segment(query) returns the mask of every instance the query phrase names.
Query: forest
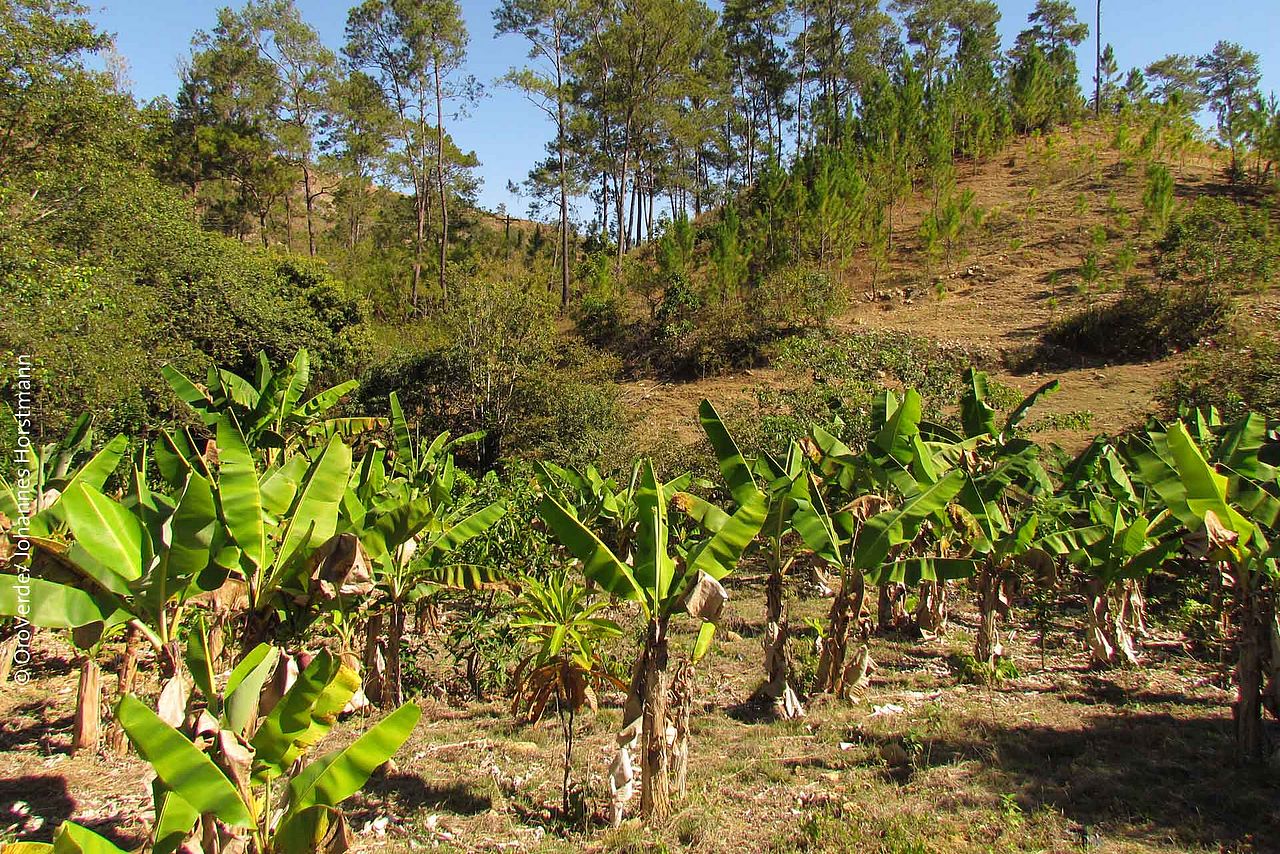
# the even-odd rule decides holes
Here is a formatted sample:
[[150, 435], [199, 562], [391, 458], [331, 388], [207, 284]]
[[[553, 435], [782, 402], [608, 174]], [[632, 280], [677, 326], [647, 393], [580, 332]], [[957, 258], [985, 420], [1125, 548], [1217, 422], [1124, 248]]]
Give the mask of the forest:
[[[215, 10], [183, 46], [174, 93], [140, 101], [116, 40], [78, 0], [0, 1], [0, 854], [37, 852], [652, 851], [976, 851], [1263, 852], [1280, 849], [1280, 110], [1259, 53], [1206, 31], [1201, 50], [1126, 69], [1129, 46], [1106, 29], [1109, 4], [1038, 0], [1012, 40], [990, 0], [498, 0], [477, 33], [457, 0], [365, 0], [345, 11], [341, 40], [326, 39], [294, 0], [255, 0]], [[456, 140], [496, 89], [520, 94], [542, 119], [536, 165], [506, 184], [523, 209], [483, 206], [484, 163]], [[472, 73], [480, 40], [516, 46], [522, 62], [494, 80]]]

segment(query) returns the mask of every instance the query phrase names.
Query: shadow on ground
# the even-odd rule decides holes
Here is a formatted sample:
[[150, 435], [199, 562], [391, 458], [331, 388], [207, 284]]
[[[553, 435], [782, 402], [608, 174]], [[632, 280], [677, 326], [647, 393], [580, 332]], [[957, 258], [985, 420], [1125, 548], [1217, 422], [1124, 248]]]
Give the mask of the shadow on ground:
[[[1276, 851], [1280, 832], [1280, 780], [1264, 768], [1244, 767], [1232, 762], [1233, 736], [1229, 718], [1189, 719], [1166, 713], [1126, 712], [1096, 714], [1085, 711], [1076, 722], [1062, 721], [1058, 726], [1028, 725], [1005, 727], [974, 719], [960, 726], [973, 737], [914, 738], [909, 744], [902, 736], [863, 736], [887, 759], [886, 778], [906, 785], [925, 769], [963, 761], [979, 761], [984, 768], [974, 781], [996, 794], [1012, 793], [1025, 810], [1049, 807], [1082, 826], [1105, 829], [1108, 834], [1229, 850]], [[1099, 683], [1091, 688], [1109, 701], [1112, 692]]]

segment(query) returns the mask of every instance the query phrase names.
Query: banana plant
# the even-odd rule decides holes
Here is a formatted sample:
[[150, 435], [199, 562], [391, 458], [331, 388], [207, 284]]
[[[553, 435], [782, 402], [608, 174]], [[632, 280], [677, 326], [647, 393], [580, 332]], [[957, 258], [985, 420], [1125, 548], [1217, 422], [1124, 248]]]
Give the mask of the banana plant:
[[1034, 538], [1040, 520], [1033, 507], [1037, 496], [1053, 494], [1052, 482], [1039, 460], [1039, 446], [1017, 433], [1035, 404], [1060, 387], [1055, 379], [1036, 389], [1011, 411], [1001, 426], [998, 422], [995, 409], [988, 403], [988, 380], [985, 374], [970, 367], [964, 374], [965, 391], [961, 399], [962, 436], [931, 424], [928, 429], [940, 450], [939, 458], [953, 462], [964, 474], [964, 485], [957, 499], [956, 526], [968, 539], [970, 556], [977, 568], [980, 623], [975, 644], [975, 659], [993, 668], [1003, 652], [997, 636], [999, 613], [1010, 606], [1012, 589], [1020, 566], [1044, 563], [1045, 555], [1037, 549]]
[[[635, 497], [638, 526], [634, 552], [629, 560], [614, 553], [582, 520], [548, 491], [542, 499], [538, 511], [554, 535], [581, 562], [584, 576], [612, 595], [637, 604], [646, 622], [644, 643], [633, 673], [619, 738], [622, 747], [614, 766], [615, 816], [633, 793], [629, 750], [639, 740], [641, 755], [641, 811], [649, 819], [662, 820], [669, 815], [674, 764], [677, 791], [682, 793], [688, 746], [688, 717], [692, 696], [692, 668], [712, 644], [716, 622], [728, 597], [720, 581], [731, 572], [764, 523], [768, 506], [737, 446], [712, 405], [704, 400], [698, 410], [735, 503], [732, 512], [689, 506], [685, 512], [709, 534], [685, 540], [668, 510], [676, 494], [656, 476], [651, 461], [643, 460]], [[675, 668], [674, 678], [669, 646], [671, 620], [683, 610], [701, 623], [691, 654]], [[668, 725], [675, 726], [676, 740], [669, 746]]]
[[584, 468], [564, 467], [549, 462], [539, 461], [534, 465], [542, 490], [557, 495], [561, 503], [570, 508], [581, 521], [599, 532], [601, 537], [617, 555], [630, 555], [636, 532], [636, 504], [633, 499], [639, 482], [641, 466], [638, 461], [633, 467], [631, 477], [626, 487], [621, 487], [615, 479], [603, 477], [594, 466], [589, 465]]
[[71, 821], [67, 821], [60, 825], [52, 843], [32, 842], [14, 842], [0, 845], [0, 854], [128, 854], [124, 850], [105, 838], [83, 826]]
[[1177, 552], [1181, 541], [1172, 535], [1177, 521], [1158, 507], [1151, 492], [1133, 483], [1113, 442], [1098, 438], [1065, 468], [1058, 496], [1068, 507], [1052, 524], [1045, 524], [1037, 538], [1040, 546], [1081, 570], [1086, 577], [1087, 611], [1087, 640], [1093, 661], [1100, 666], [1138, 663], [1136, 639], [1146, 631], [1144, 599], [1141, 590], [1142, 581]]
[[431, 483], [440, 467], [453, 464], [452, 450], [456, 447], [477, 442], [483, 438], [484, 432], [479, 430], [454, 438], [448, 431], [433, 437], [423, 435], [415, 437], [395, 391], [389, 397], [394, 454], [390, 462], [390, 473], [392, 477], [402, 479], [412, 486], [423, 487]]
[[216, 422], [217, 464], [209, 465], [200, 457], [177, 452], [168, 458], [174, 467], [207, 468], [214, 482], [219, 518], [234, 546], [228, 561], [236, 571], [247, 602], [242, 650], [251, 649], [279, 627], [298, 633], [316, 617], [314, 579], [333, 554], [341, 506], [351, 474], [352, 452], [337, 434], [316, 451], [314, 460], [297, 454], [278, 466], [261, 466], [235, 416], [227, 413]]
[[801, 443], [792, 441], [785, 460], [778, 460], [762, 453], [755, 461], [754, 472], [764, 484], [763, 491], [767, 499], [766, 519], [762, 529], [762, 550], [769, 573], [766, 585], [766, 604], [764, 646], [765, 683], [760, 690], [760, 696], [770, 702], [777, 718], [786, 719], [804, 716], [804, 710], [794, 684], [788, 647], [790, 628], [784, 606], [785, 594], [784, 579], [797, 557], [791, 542], [798, 538], [794, 518], [807, 494], [808, 460]]
[[258, 352], [256, 371], [251, 380], [226, 369], [209, 368], [204, 386], [198, 385], [171, 365], [162, 366], [162, 374], [177, 397], [190, 407], [206, 427], [212, 428], [228, 414], [234, 414], [243, 431], [246, 443], [267, 460], [282, 463], [286, 457], [308, 445], [340, 435], [348, 438], [386, 425], [382, 419], [365, 417], [327, 418], [327, 413], [359, 384], [354, 379], [317, 392], [304, 400], [311, 377], [309, 353], [305, 348], [298, 350], [291, 362], [279, 371], [273, 369], [265, 352]]
[[530, 723], [537, 721], [552, 700], [560, 722], [564, 744], [562, 784], [562, 813], [567, 819], [570, 814], [572, 781], [571, 777], [576, 715], [584, 706], [596, 709], [596, 692], [611, 685], [625, 691], [626, 686], [608, 671], [600, 655], [599, 645], [621, 636], [622, 630], [615, 622], [599, 615], [608, 605], [608, 601], [591, 601], [587, 588], [573, 583], [565, 572], [559, 570], [544, 581], [530, 576], [521, 579], [517, 616], [511, 626], [524, 634], [526, 642], [537, 648], [521, 661], [515, 670], [513, 714], [518, 720]]
[[[372, 607], [367, 644], [371, 650], [377, 645], [384, 612], [387, 619], [385, 651], [385, 678], [378, 671], [376, 654], [365, 655], [370, 670], [366, 692], [386, 705], [397, 705], [403, 700], [401, 652], [408, 606], [444, 589], [477, 590], [507, 583], [499, 567], [464, 563], [456, 558], [458, 550], [469, 541], [487, 532], [508, 512], [502, 500], [482, 507], [455, 495], [456, 469], [447, 432], [416, 452], [406, 439], [399, 459], [388, 474], [384, 452], [370, 448], [352, 477], [342, 499], [340, 531], [354, 535], [371, 570], [380, 598]], [[404, 424], [393, 397], [394, 424]]]
[[96, 453], [92, 452], [93, 440], [92, 417], [87, 412], [78, 418], [68, 433], [60, 440], [30, 450], [24, 462], [29, 474], [21, 483], [11, 483], [0, 476], [0, 515], [5, 519], [0, 524], [0, 560], [11, 556], [10, 526], [20, 518], [28, 520], [25, 539], [38, 541], [51, 538], [66, 525], [58, 508], [59, 498], [72, 486], [82, 484], [101, 490], [110, 476], [116, 471], [128, 448], [127, 436], [118, 434], [105, 443]]
[[[750, 471], [766, 501], [766, 516], [758, 546], [767, 567], [765, 629], [763, 642], [765, 681], [757, 693], [780, 720], [804, 716], [804, 709], [793, 681], [787, 645], [790, 633], [784, 609], [785, 590], [784, 578], [794, 562], [794, 516], [805, 494], [808, 460], [802, 443], [792, 441], [785, 460], [779, 460], [764, 452], [751, 462]], [[727, 517], [716, 505], [694, 494], [677, 493], [676, 502], [708, 531], [714, 533]], [[713, 444], [727, 444], [722, 423], [717, 419], [710, 419], [704, 425]]]
[[[840, 571], [840, 586], [831, 608], [816, 680], [816, 690], [846, 697], [861, 686], [871, 665], [866, 640], [868, 631], [863, 622], [867, 581], [883, 585], [944, 581], [971, 573], [969, 561], [913, 556], [904, 553], [928, 525], [940, 522], [965, 482], [959, 469], [943, 471], [933, 465], [933, 455], [922, 443], [920, 429], [921, 399], [914, 390], [907, 390], [900, 402], [891, 392], [885, 392], [878, 403], [880, 427], [863, 453], [857, 454], [823, 429], [814, 427], [810, 439], [820, 456], [808, 478], [807, 491], [794, 518], [798, 532], [815, 555]], [[847, 654], [857, 633], [863, 643], [852, 661]]]
[[[1276, 623], [1274, 590], [1280, 574], [1280, 538], [1276, 530], [1280, 515], [1280, 443], [1275, 427], [1262, 416], [1253, 412], [1213, 434], [1216, 446], [1207, 459], [1183, 421], [1149, 427], [1126, 443], [1124, 454], [1141, 480], [1158, 495], [1165, 508], [1189, 532], [1185, 541], [1188, 551], [1217, 565], [1225, 586], [1232, 590], [1232, 622], [1235, 627], [1237, 699], [1233, 707], [1237, 752], [1242, 761], [1257, 762], [1269, 755], [1270, 747], [1261, 719], [1264, 702], [1276, 703], [1274, 680], [1277, 666], [1272, 646]], [[1264, 694], [1265, 674], [1270, 668], [1274, 685]]]
[[146, 458], [141, 454], [128, 492], [122, 500], [114, 500], [84, 481], [70, 483], [56, 505], [70, 535], [70, 540], [41, 540], [42, 564], [40, 577], [27, 580], [29, 595], [25, 604], [11, 584], [0, 589], [0, 613], [17, 614], [30, 602], [36, 603], [25, 616], [35, 626], [72, 630], [73, 643], [83, 650], [73, 749], [96, 749], [101, 731], [99, 703], [101, 677], [95, 654], [109, 633], [125, 624], [148, 641], [158, 654], [162, 676], [173, 681], [181, 663], [177, 633], [185, 606], [193, 596], [220, 586], [227, 576], [225, 534], [219, 522], [211, 483], [197, 472], [189, 472], [181, 489], [169, 495], [147, 488]]
[[347, 746], [305, 763], [309, 751], [326, 734], [359, 687], [359, 676], [336, 656], [324, 650], [310, 660], [286, 689], [281, 680], [293, 672], [287, 657], [266, 644], [253, 648], [220, 686], [206, 655], [207, 642], [196, 632], [189, 666], [204, 703], [194, 702], [179, 730], [132, 696], [122, 698], [115, 713], [141, 757], [151, 765], [156, 777], [153, 787], [156, 818], [149, 843], [152, 854], [171, 854], [194, 843], [209, 853], [247, 850], [253, 854], [296, 854], [346, 851], [352, 837], [339, 805], [362, 786], [374, 770], [391, 758], [410, 736], [421, 714], [418, 706], [406, 703]]

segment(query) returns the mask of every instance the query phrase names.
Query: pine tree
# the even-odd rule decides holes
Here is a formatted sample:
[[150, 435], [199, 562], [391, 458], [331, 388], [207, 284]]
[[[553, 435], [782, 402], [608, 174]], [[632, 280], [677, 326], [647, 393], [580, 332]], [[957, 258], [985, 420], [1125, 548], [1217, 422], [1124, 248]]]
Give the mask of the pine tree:
[[1197, 68], [1201, 71], [1200, 90], [1216, 114], [1220, 138], [1228, 145], [1231, 153], [1231, 171], [1233, 177], [1239, 172], [1238, 149], [1243, 129], [1239, 119], [1253, 99], [1260, 79], [1258, 54], [1243, 49], [1240, 45], [1220, 40], [1211, 52], [1197, 60]]

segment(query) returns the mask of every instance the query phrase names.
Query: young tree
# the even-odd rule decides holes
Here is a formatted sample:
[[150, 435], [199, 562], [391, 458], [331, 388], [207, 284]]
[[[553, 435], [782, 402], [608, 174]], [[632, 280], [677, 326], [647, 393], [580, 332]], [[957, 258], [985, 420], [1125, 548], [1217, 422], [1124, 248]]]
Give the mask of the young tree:
[[1152, 96], [1162, 104], [1169, 105], [1176, 103], [1189, 114], [1193, 115], [1199, 112], [1204, 103], [1204, 98], [1199, 89], [1199, 76], [1196, 57], [1177, 54], [1170, 54], [1146, 66], [1145, 71], [1146, 76], [1151, 85]]
[[[653, 163], [659, 159], [658, 147], [674, 125], [670, 117], [689, 106], [688, 93], [704, 91], [710, 69], [706, 60], [716, 39], [715, 13], [700, 0], [635, 0], [624, 4], [606, 0], [596, 0], [584, 10], [584, 20], [591, 22], [572, 58], [580, 109], [579, 133], [593, 170], [598, 163], [603, 197], [611, 194], [617, 228], [616, 263], [620, 263], [631, 236], [645, 220], [638, 215], [648, 195], [650, 213], [655, 186]], [[628, 189], [631, 193], [631, 217], [627, 216]]]
[[1075, 7], [1067, 0], [1037, 0], [1037, 4], [1027, 19], [1032, 26], [1019, 34], [1011, 55], [1025, 72], [1033, 48], [1039, 50], [1052, 78], [1053, 92], [1048, 122], [1066, 120], [1077, 113], [1082, 99], [1079, 85], [1075, 49], [1089, 34], [1089, 26], [1077, 20]]
[[[1095, 55], [1095, 75], [1094, 79], [1095, 85], [1094, 104], [1095, 118], [1100, 118], [1101, 114], [1102, 94], [1102, 80], [1103, 58], [1101, 20], [1101, 10], [1102, 0], [1096, 0]], [[1106, 47], [1110, 51], [1110, 44]]]
[[330, 135], [326, 142], [343, 177], [338, 193], [339, 207], [346, 215], [346, 245], [353, 249], [363, 236], [364, 220], [369, 207], [373, 179], [387, 167], [390, 139], [394, 131], [395, 114], [378, 82], [363, 72], [355, 71], [334, 84], [330, 106], [332, 111], [327, 118]]
[[519, 34], [530, 42], [529, 59], [543, 64], [509, 71], [503, 79], [506, 83], [521, 89], [532, 102], [556, 123], [554, 153], [557, 159], [556, 177], [558, 181], [559, 203], [561, 312], [568, 307], [570, 271], [568, 224], [569, 201], [567, 151], [568, 55], [574, 46], [570, 30], [575, 9], [574, 0], [504, 0], [494, 12], [496, 34]]
[[248, 232], [247, 215], [257, 219], [259, 237], [264, 247], [268, 244], [268, 218], [275, 203], [285, 195], [290, 183], [285, 166], [274, 154], [282, 92], [281, 82], [270, 62], [260, 54], [251, 22], [227, 7], [219, 11], [217, 25], [211, 33], [198, 32], [193, 39], [195, 50], [183, 70], [181, 87], [177, 97], [173, 139], [177, 142], [169, 170], [188, 184], [220, 231], [243, 238]]
[[1121, 102], [1121, 88], [1119, 78], [1119, 68], [1112, 45], [1107, 44], [1099, 56], [1095, 80], [1095, 116], [1101, 116], [1102, 109], [1113, 110], [1118, 110]]
[[879, 75], [895, 62], [900, 46], [896, 38], [897, 28], [892, 18], [881, 10], [878, 0], [799, 0], [798, 4], [807, 22], [804, 63], [797, 72], [818, 83], [818, 91], [810, 106], [810, 122], [820, 125], [823, 135], [821, 141], [830, 145], [841, 140], [843, 120], [857, 101], [862, 100]]
[[789, 27], [787, 4], [779, 0], [729, 0], [724, 4], [722, 28], [725, 34], [725, 53], [729, 66], [735, 101], [745, 121], [742, 141], [746, 149], [745, 163], [749, 182], [756, 171], [756, 148], [762, 144], [773, 154], [776, 162], [781, 162], [783, 143], [783, 124], [791, 116], [791, 106], [787, 99], [792, 77], [783, 43]]
[[1232, 176], [1238, 172], [1238, 150], [1242, 129], [1239, 119], [1253, 99], [1260, 79], [1258, 54], [1245, 50], [1238, 44], [1220, 40], [1211, 52], [1199, 58], [1196, 64], [1200, 73], [1200, 90], [1217, 116], [1217, 124], [1220, 136], [1230, 149]]

